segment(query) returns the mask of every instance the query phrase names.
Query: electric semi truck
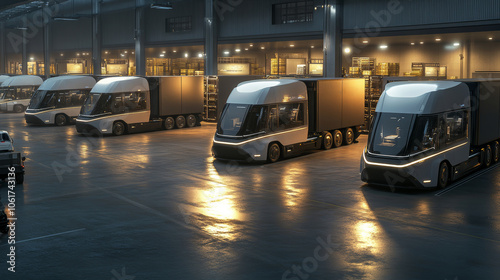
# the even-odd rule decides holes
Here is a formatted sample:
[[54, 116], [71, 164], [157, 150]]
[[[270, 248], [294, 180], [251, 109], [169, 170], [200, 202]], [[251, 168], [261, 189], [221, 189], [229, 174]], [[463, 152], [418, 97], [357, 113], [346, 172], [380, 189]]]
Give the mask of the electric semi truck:
[[118, 136], [126, 133], [150, 131], [155, 130], [200, 126], [201, 116], [204, 110], [204, 77], [150, 77], [146, 78], [138, 77], [112, 77], [103, 79], [96, 83], [85, 102], [76, 121], [76, 128], [79, 134], [111, 134]]
[[367, 183], [388, 185], [396, 187], [445, 187], [452, 181], [481, 166], [487, 167], [499, 160], [500, 152], [500, 80], [460, 80], [458, 81], [397, 82], [388, 84], [379, 101], [367, 144], [361, 158], [361, 179]]
[[277, 80], [257, 80], [240, 83], [231, 93], [223, 110], [217, 126], [217, 130], [214, 137], [212, 151], [215, 158], [224, 160], [261, 161], [275, 162], [283, 158], [298, 154], [306, 150], [313, 149], [337, 147], [354, 143], [359, 135], [359, 129], [364, 120], [364, 100], [365, 92], [363, 79], [279, 79]]
[[25, 111], [29, 103], [34, 92], [43, 82], [42, 78], [37, 76], [29, 75], [23, 75], [19, 76], [15, 76], [5, 79], [2, 83], [0, 87], [0, 111], [9, 112], [13, 112], [20, 113]]
[[66, 125], [75, 121], [81, 109], [81, 107], [88, 96], [90, 91], [97, 82], [92, 76], [60, 76], [47, 79], [38, 89], [34, 94], [25, 113], [25, 119], [28, 124], [36, 125], [53, 124], [60, 126]]

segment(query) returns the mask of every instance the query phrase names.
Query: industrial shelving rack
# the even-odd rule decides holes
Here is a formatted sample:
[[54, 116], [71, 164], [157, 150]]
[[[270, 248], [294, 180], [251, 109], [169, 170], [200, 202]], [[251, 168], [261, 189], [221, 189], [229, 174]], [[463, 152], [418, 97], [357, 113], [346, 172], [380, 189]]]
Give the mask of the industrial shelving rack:
[[204, 110], [203, 119], [204, 121], [213, 122], [217, 121], [217, 107], [219, 87], [219, 81], [217, 76], [205, 76], [205, 86], [204, 101], [205, 99], [204, 106]]
[[383, 76], [365, 76], [365, 104], [364, 125], [361, 130], [366, 133], [370, 129], [371, 123], [373, 119], [378, 100], [382, 92], [382, 84]]

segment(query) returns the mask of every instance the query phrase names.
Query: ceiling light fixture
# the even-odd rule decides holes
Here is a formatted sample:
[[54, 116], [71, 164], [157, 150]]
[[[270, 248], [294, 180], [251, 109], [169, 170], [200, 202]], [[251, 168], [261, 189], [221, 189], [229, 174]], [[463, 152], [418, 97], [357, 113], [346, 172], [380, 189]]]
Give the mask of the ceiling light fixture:
[[169, 2], [165, 3], [153, 2], [150, 7], [150, 8], [154, 9], [165, 10], [172, 10], [173, 8], [172, 4]]
[[71, 16], [63, 16], [59, 17], [53, 17], [52, 20], [57, 21], [75, 21], [80, 19], [80, 17], [73, 16], [69, 17]]
[[389, 47], [386, 45], [380, 45], [380, 47], [378, 48], [382, 49], [386, 49]]

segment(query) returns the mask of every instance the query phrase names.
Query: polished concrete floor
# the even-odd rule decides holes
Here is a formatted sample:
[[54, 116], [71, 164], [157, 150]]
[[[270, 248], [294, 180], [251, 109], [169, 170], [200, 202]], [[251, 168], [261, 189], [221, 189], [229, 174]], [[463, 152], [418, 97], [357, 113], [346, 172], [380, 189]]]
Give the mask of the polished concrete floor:
[[[0, 279], [261, 279], [499, 279], [500, 268], [500, 168], [494, 167], [477, 176], [469, 177], [445, 193], [434, 191], [408, 191], [366, 186], [359, 178], [359, 159], [367, 137], [363, 134], [357, 144], [327, 151], [316, 151], [274, 164], [248, 165], [213, 161], [210, 149], [215, 126], [211, 123], [192, 129], [162, 131], [118, 137], [88, 138], [77, 135], [74, 127], [26, 127], [22, 114], [0, 114], [0, 129], [8, 130], [15, 140], [15, 148], [27, 156], [25, 184], [16, 187], [17, 224], [16, 229], [16, 273], [7, 272], [7, 235], [0, 236]], [[7, 186], [4, 182], [0, 188], [3, 203], [7, 203]]]

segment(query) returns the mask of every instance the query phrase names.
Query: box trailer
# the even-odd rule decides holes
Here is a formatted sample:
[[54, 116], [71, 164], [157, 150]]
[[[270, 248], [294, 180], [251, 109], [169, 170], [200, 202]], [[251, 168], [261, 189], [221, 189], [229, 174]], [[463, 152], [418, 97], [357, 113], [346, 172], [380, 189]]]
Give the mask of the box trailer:
[[96, 83], [84, 104], [76, 121], [76, 128], [79, 133], [86, 134], [112, 134], [118, 136], [126, 133], [150, 131], [154, 130], [193, 127], [199, 125], [204, 108], [204, 90], [203, 77], [150, 77], [146, 78], [138, 77], [114, 77], [103, 79]]
[[25, 113], [25, 119], [28, 124], [33, 125], [45, 125], [54, 124], [60, 126], [66, 125], [70, 123], [74, 123], [81, 109], [81, 107], [88, 96], [96, 81], [92, 76], [60, 76], [47, 79], [38, 89], [34, 94]]
[[0, 111], [21, 113], [25, 111], [28, 105], [35, 90], [43, 83], [43, 79], [39, 76], [27, 75], [21, 75], [6, 78], [0, 86]]
[[231, 93], [224, 108], [217, 126], [217, 131], [214, 137], [212, 151], [215, 158], [219, 159], [253, 161], [265, 161], [274, 162], [282, 158], [299, 154], [306, 150], [312, 149], [338, 147], [343, 144], [350, 145], [359, 137], [359, 129], [364, 119], [364, 79], [280, 79], [278, 80], [257, 80], [240, 83]]
[[388, 84], [378, 103], [372, 129], [369, 135], [369, 139], [361, 160], [361, 179], [367, 183], [397, 186], [434, 187], [444, 188], [452, 181], [482, 166], [488, 167], [500, 159], [500, 80], [454, 80], [456, 81], [398, 82]]

